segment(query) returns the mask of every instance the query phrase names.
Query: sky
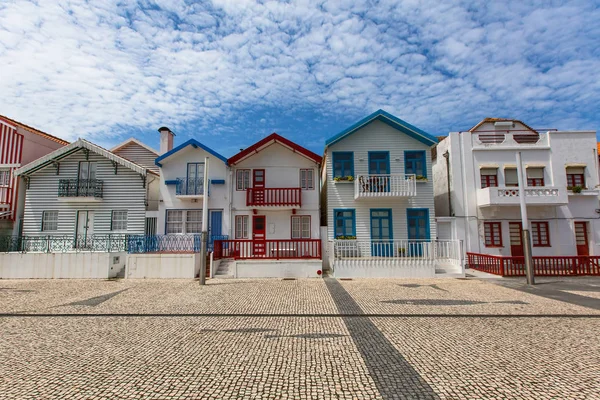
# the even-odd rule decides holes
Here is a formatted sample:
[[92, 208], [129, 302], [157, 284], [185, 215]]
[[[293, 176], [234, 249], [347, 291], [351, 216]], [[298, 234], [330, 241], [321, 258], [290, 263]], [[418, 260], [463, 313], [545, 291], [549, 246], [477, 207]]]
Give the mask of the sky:
[[325, 140], [381, 108], [435, 136], [468, 129], [485, 117], [515, 118], [535, 128], [600, 130], [600, 1], [507, 0], [503, 1], [323, 1], [301, 0], [284, 2], [237, 0], [192, 1], [180, 0], [110, 1], [0, 0], [0, 113], [70, 141], [81, 137], [109, 147], [133, 136], [158, 149], [158, 127], [167, 125], [176, 135], [176, 145], [192, 137], [228, 157], [275, 131], [321, 155]]

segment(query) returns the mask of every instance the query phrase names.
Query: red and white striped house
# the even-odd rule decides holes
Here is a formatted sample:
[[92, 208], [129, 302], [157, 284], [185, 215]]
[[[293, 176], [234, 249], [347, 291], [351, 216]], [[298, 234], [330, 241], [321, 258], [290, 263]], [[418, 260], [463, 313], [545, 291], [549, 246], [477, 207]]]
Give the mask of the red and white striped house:
[[13, 171], [17, 168], [68, 144], [68, 142], [4, 116], [0, 115], [0, 235], [19, 234], [19, 218], [22, 217], [24, 200], [24, 194], [19, 184], [19, 178], [13, 175]]

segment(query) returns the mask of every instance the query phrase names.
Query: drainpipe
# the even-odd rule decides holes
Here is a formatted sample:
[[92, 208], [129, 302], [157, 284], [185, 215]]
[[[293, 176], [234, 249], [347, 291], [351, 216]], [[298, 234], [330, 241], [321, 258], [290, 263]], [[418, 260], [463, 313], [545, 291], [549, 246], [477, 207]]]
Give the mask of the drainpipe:
[[448, 198], [449, 216], [453, 216], [454, 214], [452, 206], [451, 195], [451, 191], [450, 184], [451, 186], [450, 167], [449, 153], [447, 149], [446, 151], [443, 155], [443, 156], [446, 160], [447, 183], [447, 194]]

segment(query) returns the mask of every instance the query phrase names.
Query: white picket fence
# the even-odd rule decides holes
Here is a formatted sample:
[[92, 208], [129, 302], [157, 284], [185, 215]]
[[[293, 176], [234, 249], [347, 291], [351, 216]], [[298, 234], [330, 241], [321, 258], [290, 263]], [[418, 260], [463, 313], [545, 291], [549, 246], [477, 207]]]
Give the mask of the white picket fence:
[[381, 242], [350, 240], [335, 240], [330, 242], [330, 264], [336, 277], [435, 277], [436, 268], [442, 268], [457, 273], [463, 273], [463, 264], [461, 254], [460, 242], [451, 240], [431, 241], [396, 240]]

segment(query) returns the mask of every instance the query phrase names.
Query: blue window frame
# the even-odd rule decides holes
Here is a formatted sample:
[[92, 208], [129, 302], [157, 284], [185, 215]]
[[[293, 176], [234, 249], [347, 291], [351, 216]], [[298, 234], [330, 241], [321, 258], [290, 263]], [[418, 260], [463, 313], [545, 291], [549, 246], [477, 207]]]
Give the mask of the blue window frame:
[[353, 152], [333, 152], [332, 156], [333, 170], [333, 178], [340, 177], [354, 176], [354, 171], [353, 158], [354, 160]]
[[334, 209], [334, 237], [337, 238], [341, 237], [350, 236], [356, 237], [356, 230], [355, 209]]
[[377, 152], [368, 152], [369, 170], [369, 174], [390, 174], [390, 161], [389, 152], [385, 151], [381, 151]]
[[405, 161], [405, 174], [413, 174], [427, 178], [427, 177], [426, 151], [405, 151], [404, 157]]
[[425, 208], [414, 208], [410, 209], [407, 209], [407, 216], [408, 238], [410, 240], [423, 240], [430, 241], [430, 235], [429, 209]]

